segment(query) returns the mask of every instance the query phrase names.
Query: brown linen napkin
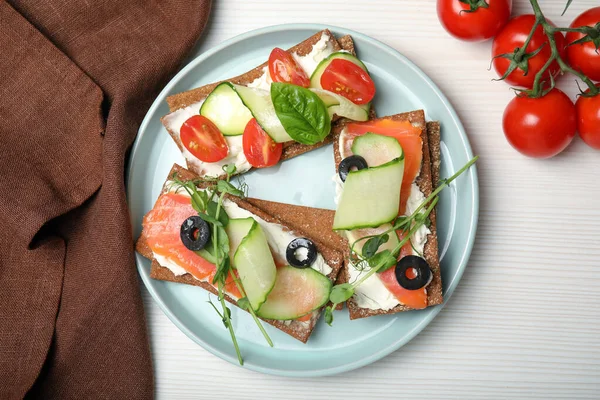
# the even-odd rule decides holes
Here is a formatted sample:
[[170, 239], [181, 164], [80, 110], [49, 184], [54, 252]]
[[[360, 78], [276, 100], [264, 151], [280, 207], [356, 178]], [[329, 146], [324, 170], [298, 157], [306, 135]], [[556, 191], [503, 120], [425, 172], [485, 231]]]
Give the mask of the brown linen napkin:
[[124, 191], [124, 168], [126, 154], [148, 107], [192, 47], [204, 28], [210, 11], [211, 0], [169, 0], [23, 1], [11, 0], [10, 4], [0, 1], [0, 399], [28, 397], [55, 398], [151, 398], [153, 393], [152, 367], [133, 255], [133, 244]]

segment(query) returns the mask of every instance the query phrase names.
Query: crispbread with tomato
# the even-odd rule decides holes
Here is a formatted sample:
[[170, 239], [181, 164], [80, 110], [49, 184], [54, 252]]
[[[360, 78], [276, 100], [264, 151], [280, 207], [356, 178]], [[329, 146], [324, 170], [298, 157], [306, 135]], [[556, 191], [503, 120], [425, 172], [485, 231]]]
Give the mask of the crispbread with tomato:
[[[356, 241], [354, 251], [361, 255], [367, 245], [359, 239], [375, 235], [380, 235], [398, 222], [394, 209], [399, 217], [409, 215], [432, 193], [433, 185], [439, 181], [440, 155], [440, 127], [438, 122], [425, 123], [424, 111], [420, 110], [376, 119], [363, 123], [345, 122], [336, 127], [334, 134], [334, 155], [338, 171], [345, 167], [343, 161], [359, 156], [368, 164], [360, 171], [373, 170], [373, 179], [379, 179], [374, 173], [385, 175], [388, 169], [393, 177], [398, 175], [398, 164], [402, 164], [399, 196], [390, 201], [390, 210], [387, 216], [382, 213], [356, 217], [351, 215], [340, 222], [337, 214], [334, 226], [348, 240], [345, 266], [340, 275], [348, 283], [356, 282], [374, 266], [362, 263], [362, 259], [349, 250]], [[442, 303], [443, 299], [436, 227], [435, 207], [428, 216], [430, 223], [418, 228], [407, 243], [402, 246], [397, 258], [398, 264], [390, 266], [387, 270], [374, 274], [356, 288], [353, 296], [348, 299], [347, 303], [351, 319], [424, 308]], [[375, 254], [398, 245], [406, 233], [392, 231], [387, 242], [380, 245]], [[357, 202], [342, 193], [355, 181], [348, 183], [347, 176], [345, 182], [337, 181], [342, 194], [338, 200], [338, 213], [344, 213], [344, 203]], [[398, 277], [398, 272], [402, 259], [411, 260], [419, 270], [413, 270], [413, 265], [407, 265], [405, 277]], [[393, 197], [396, 193], [386, 193], [387, 188], [395, 184], [387, 178], [387, 187], [377, 193], [379, 200]], [[402, 147], [396, 155], [393, 148], [397, 140]], [[350, 208], [355, 213], [364, 214], [364, 210]], [[341, 171], [347, 174], [358, 175], [355, 171]], [[422, 272], [422, 276], [414, 276], [417, 272]], [[415, 282], [417, 278], [424, 279], [419, 283]], [[406, 282], [409, 289], [401, 286]], [[386, 208], [384, 203], [378, 209]]]
[[[235, 225], [245, 218], [252, 218], [265, 233], [270, 251], [265, 257], [273, 257], [277, 272], [277, 278], [265, 301], [257, 310], [259, 318], [303, 342], [308, 340], [317, 322], [323, 306], [327, 301], [331, 284], [336, 278], [343, 263], [342, 253], [332, 246], [341, 247], [340, 240], [331, 234], [332, 211], [252, 199], [243, 199], [227, 195], [223, 204], [229, 215], [228, 227]], [[200, 188], [206, 187], [209, 183], [201, 180], [193, 173], [175, 164], [169, 174], [162, 191], [153, 208], [144, 218], [143, 230], [136, 244], [136, 251], [152, 261], [150, 276], [154, 279], [198, 286], [216, 295], [217, 287], [212, 281], [215, 271], [215, 265], [209, 262], [206, 253], [190, 251], [182, 242], [180, 228], [188, 218], [198, 214], [191, 204], [190, 196], [174, 182], [193, 182]], [[306, 239], [312, 243], [317, 253], [310, 268], [302, 267], [292, 268], [285, 245], [299, 238]], [[232, 281], [227, 281], [225, 299], [234, 305], [242, 295]], [[279, 278], [283, 276], [290, 280], [297, 275], [296, 281], [291, 281], [295, 289], [302, 289], [299, 293], [286, 288]], [[261, 316], [267, 311], [272, 315], [279, 315], [282, 319], [268, 318]], [[236, 231], [228, 232], [232, 244]], [[317, 221], [310, 219], [314, 215], [322, 217]], [[324, 289], [323, 298], [318, 297], [320, 289]], [[260, 311], [271, 304], [270, 310]], [[242, 265], [237, 265], [238, 272]]]
[[[338, 39], [328, 30], [323, 30], [286, 51], [274, 48], [267, 62], [239, 76], [167, 97], [171, 112], [163, 117], [161, 121], [185, 157], [188, 168], [200, 176], [222, 176], [221, 166], [234, 163], [239, 174], [254, 168], [268, 167], [331, 142], [330, 128], [341, 116], [359, 121], [367, 120], [371, 115], [370, 102], [375, 93], [375, 87], [364, 64], [356, 58], [352, 39], [349, 35]], [[302, 118], [289, 118], [284, 109], [292, 107], [289, 99], [296, 99], [301, 94], [316, 108]], [[277, 83], [277, 90], [272, 89], [273, 81]], [[345, 80], [350, 80], [352, 84], [344, 84]], [[355, 84], [359, 85], [356, 89], [349, 87]]]

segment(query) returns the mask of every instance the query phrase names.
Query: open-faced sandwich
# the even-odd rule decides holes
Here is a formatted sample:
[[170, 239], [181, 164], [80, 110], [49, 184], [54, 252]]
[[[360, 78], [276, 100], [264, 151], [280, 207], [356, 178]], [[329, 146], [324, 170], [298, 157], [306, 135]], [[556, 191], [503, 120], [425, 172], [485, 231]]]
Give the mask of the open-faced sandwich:
[[[366, 260], [386, 250], [391, 251], [396, 258], [404, 261], [371, 275], [355, 288], [354, 295], [347, 301], [351, 319], [381, 314], [387, 314], [439, 304], [443, 301], [434, 208], [428, 214], [426, 223], [417, 225], [414, 221], [425, 217], [426, 208], [418, 209], [431, 194], [439, 176], [440, 147], [439, 124], [435, 122], [426, 124], [423, 110], [374, 119], [363, 123], [348, 122], [339, 126], [335, 132], [334, 153], [338, 168], [337, 183], [338, 205], [333, 228], [347, 238], [349, 245], [345, 254], [347, 258], [343, 274], [343, 282], [355, 283], [368, 274], [372, 269]], [[410, 236], [400, 245], [410, 231]], [[410, 219], [417, 210], [417, 215]]]
[[[328, 301], [332, 285], [342, 266], [343, 258], [341, 253], [326, 244], [337, 242], [327, 235], [331, 232], [331, 220], [328, 211], [256, 200], [258, 207], [239, 197], [241, 193], [225, 180], [217, 181], [205, 181], [180, 166], [174, 165], [152, 210], [144, 217], [142, 233], [136, 244], [137, 251], [152, 261], [150, 276], [155, 279], [197, 285], [236, 305], [244, 297], [241, 307], [281, 330], [304, 342], [308, 340], [323, 307]], [[276, 216], [281, 215], [293, 221], [311, 220], [315, 212], [325, 214], [322, 219], [308, 226], [293, 222], [289, 225]], [[273, 214], [262, 211], [270, 208]], [[303, 232], [305, 227], [310, 228], [310, 232]]]
[[221, 176], [223, 165], [235, 165], [238, 175], [253, 168], [268, 167], [331, 142], [331, 125], [341, 117], [363, 122], [369, 118], [371, 100], [375, 94], [375, 87], [364, 64], [356, 57], [352, 39], [347, 35], [338, 40], [329, 30], [323, 30], [288, 50], [274, 48], [267, 62], [239, 76], [168, 97], [167, 99], [171, 112], [162, 118], [162, 122], [184, 155], [189, 169], [201, 177], [208, 176]]
[[[135, 248], [152, 261], [151, 278], [199, 286], [217, 295], [220, 306], [215, 308], [230, 333], [241, 364], [242, 360], [226, 300], [251, 313], [268, 343], [273, 344], [260, 319], [306, 343], [322, 313], [329, 324], [333, 323], [333, 311], [346, 302], [352, 319], [424, 308], [443, 302], [435, 212], [440, 192], [477, 160], [477, 156], [450, 178], [440, 180], [440, 125], [435, 122], [426, 123], [423, 109], [376, 119], [371, 104], [376, 88], [364, 64], [356, 56], [350, 36], [337, 39], [326, 29], [286, 51], [275, 47], [267, 62], [242, 75], [167, 98], [171, 112], [161, 120], [183, 154], [190, 170], [174, 165], [152, 210], [144, 217], [142, 233]], [[325, 210], [246, 198], [243, 184], [237, 188], [229, 179], [253, 168], [265, 168], [333, 141], [336, 170], [336, 210]]]

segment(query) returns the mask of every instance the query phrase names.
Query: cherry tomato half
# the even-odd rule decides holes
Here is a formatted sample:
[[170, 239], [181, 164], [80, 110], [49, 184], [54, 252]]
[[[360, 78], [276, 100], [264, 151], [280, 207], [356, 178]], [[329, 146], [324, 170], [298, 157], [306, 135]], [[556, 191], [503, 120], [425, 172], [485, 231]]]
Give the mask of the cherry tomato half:
[[274, 48], [270, 54], [268, 63], [271, 79], [275, 82], [289, 83], [307, 88], [310, 86], [310, 80], [306, 73], [289, 52], [279, 48]]
[[180, 131], [180, 138], [185, 148], [196, 157], [204, 162], [216, 162], [221, 160], [226, 157], [229, 151], [226, 140], [215, 124], [205, 117], [200, 115], [194, 115], [184, 122]]
[[[582, 140], [592, 148], [600, 150], [600, 94], [595, 95], [597, 96], [589, 97], [580, 96], [577, 100], [575, 105], [577, 116], [577, 128]], [[589, 88], [586, 92], [589, 92]]]
[[[492, 49], [492, 56], [498, 58], [494, 58], [493, 63], [495, 69], [499, 76], [503, 76], [510, 66], [510, 60], [497, 56], [507, 53], [512, 54], [517, 47], [522, 47], [526, 40], [535, 22], [535, 15], [522, 15], [511, 19], [500, 33], [494, 38]], [[528, 60], [528, 72], [526, 76], [523, 70], [519, 68], [513, 71], [505, 80], [508, 84], [528, 88], [532, 88], [536, 74], [540, 71], [551, 55], [551, 49], [542, 27], [538, 25], [527, 47], [527, 53], [532, 53], [543, 45], [541, 51], [533, 57]], [[561, 32], [556, 32], [554, 36], [559, 53], [563, 58], [566, 53], [565, 44], [565, 38]], [[543, 79], [548, 81], [551, 73], [556, 78], [560, 70], [557, 62], [555, 61], [549, 67], [544, 75]], [[547, 20], [552, 25], [551, 21]]]
[[271, 137], [267, 134], [253, 117], [248, 123], [245, 128], [243, 135], [243, 148], [244, 154], [251, 165], [256, 168], [270, 167], [278, 163], [282, 154], [283, 144], [281, 143], [275, 143]]
[[459, 39], [467, 41], [482, 41], [487, 40], [497, 35], [506, 24], [510, 16], [512, 3], [512, 0], [487, 0], [487, 8], [481, 6], [474, 11], [470, 11], [470, 5], [459, 0], [437, 0], [437, 12], [439, 20], [448, 33]]
[[556, 88], [541, 98], [530, 98], [523, 96], [518, 96], [509, 102], [505, 110], [503, 118], [503, 129], [508, 142], [517, 150], [527, 156], [537, 158], [549, 158], [563, 151], [572, 140], [576, 132], [576, 117], [575, 106], [566, 94]]
[[376, 91], [374, 83], [367, 72], [357, 65], [345, 59], [334, 59], [324, 71], [321, 78], [321, 85], [323, 89], [336, 93], [345, 97], [354, 103], [360, 105], [369, 103], [373, 98]]
[[[584, 43], [567, 46], [567, 54], [570, 65], [583, 73], [591, 79], [595, 81], [600, 81], [600, 50], [597, 50], [593, 42], [589, 41]], [[588, 10], [579, 15], [570, 25], [571, 28], [583, 26], [594, 26], [600, 22], [600, 7], [596, 7]], [[567, 43], [571, 43], [584, 37], [584, 34], [576, 32], [568, 32], [566, 38]]]

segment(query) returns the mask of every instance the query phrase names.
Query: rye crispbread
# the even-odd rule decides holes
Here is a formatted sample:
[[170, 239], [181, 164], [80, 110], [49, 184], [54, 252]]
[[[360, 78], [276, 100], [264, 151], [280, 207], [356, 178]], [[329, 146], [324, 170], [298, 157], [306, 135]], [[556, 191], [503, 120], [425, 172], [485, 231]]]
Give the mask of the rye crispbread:
[[[318, 250], [333, 271], [327, 277], [334, 282], [343, 264], [343, 257], [342, 253], [328, 246], [317, 236], [315, 232], [307, 233], [300, 226], [290, 227], [282, 220], [253, 205], [248, 201], [231, 196], [225, 197], [257, 216], [268, 222], [279, 224], [296, 235], [306, 237], [314, 242]], [[211, 284], [199, 280], [188, 274], [178, 276], [174, 274], [167, 268], [161, 266], [154, 258], [151, 250], [146, 242], [144, 230], [136, 244], [136, 250], [143, 256], [152, 260], [150, 277], [154, 279], [189, 284], [201, 287], [217, 295], [217, 291]], [[285, 322], [265, 319], [263, 320], [306, 344], [318, 320], [320, 312], [315, 314], [311, 320], [306, 322], [298, 321]], [[175, 164], [169, 173], [167, 180], [175, 176], [184, 181], [199, 179], [195, 174]], [[277, 207], [283, 214], [298, 213], [299, 209], [286, 212], [284, 205], [279, 203]], [[226, 300], [236, 305], [235, 300], [226, 295]], [[331, 226], [325, 226], [320, 228], [330, 231]], [[304, 207], [306, 212], [312, 213], [312, 209]], [[263, 206], [269, 202], [262, 201]], [[305, 217], [310, 219], [310, 214]], [[315, 229], [320, 227], [314, 225]]]
[[[425, 197], [432, 193], [432, 181], [439, 181], [440, 155], [440, 128], [438, 122], [426, 123], [423, 110], [419, 110], [386, 117], [396, 120], [407, 120], [421, 130], [421, 136], [423, 144], [423, 154], [421, 171], [415, 182]], [[428, 235], [423, 254], [433, 271], [433, 280], [427, 288], [428, 307], [443, 303], [441, 275], [438, 253], [438, 247], [435, 208], [430, 215], [431, 224], [430, 229], [431, 233]], [[355, 319], [384, 314], [390, 314], [413, 309], [402, 305], [399, 305], [389, 310], [374, 310], [358, 307], [352, 297], [347, 303], [351, 319]], [[341, 161], [341, 156], [339, 148], [339, 140], [340, 134], [346, 123], [341, 123], [334, 132], [334, 154], [336, 169]], [[347, 283], [349, 279], [349, 273], [348, 250], [345, 254], [346, 259], [345, 266], [340, 275]]]
[[[205, 99], [216, 86], [224, 81], [220, 81], [167, 97], [167, 102], [169, 106], [171, 113], [162, 117], [161, 121], [181, 151], [183, 151], [183, 146], [180, 140], [178, 132], [175, 132], [168, 128], [166, 121], [173, 116], [173, 112]], [[327, 29], [319, 32], [288, 50], [301, 56], [310, 53], [314, 44], [318, 42], [323, 34], [328, 35], [330, 44], [334, 51], [345, 50], [355, 55], [354, 48], [354, 43], [349, 35], [342, 37], [339, 42], [332, 33]], [[331, 133], [322, 142], [312, 145], [306, 145], [292, 141], [284, 143], [281, 157], [281, 161], [284, 161], [307, 152], [323, 146], [333, 141]], [[246, 85], [263, 75], [262, 74], [267, 62], [241, 75], [227, 80], [235, 84]], [[193, 165], [187, 163], [187, 167], [198, 175], [202, 175], [200, 171], [196, 171]]]

